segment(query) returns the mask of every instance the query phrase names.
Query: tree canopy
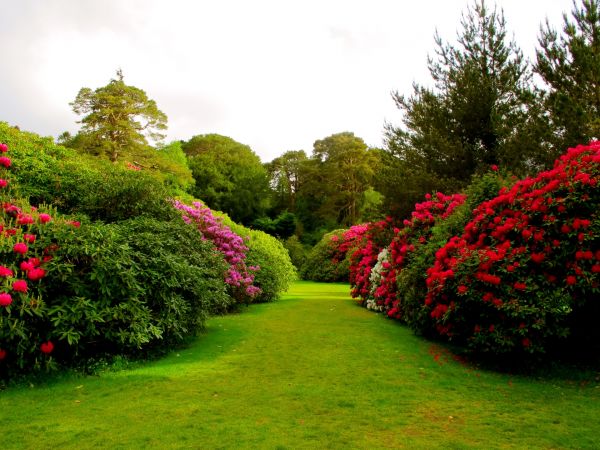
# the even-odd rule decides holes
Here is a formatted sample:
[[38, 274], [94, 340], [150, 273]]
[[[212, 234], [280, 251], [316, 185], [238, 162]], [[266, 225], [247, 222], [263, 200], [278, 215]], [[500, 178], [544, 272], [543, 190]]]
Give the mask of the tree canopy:
[[[488, 9], [481, 0], [463, 14], [456, 44], [445, 43], [439, 35], [435, 34], [436, 56], [428, 58], [429, 71], [433, 81], [433, 87], [425, 87], [415, 83], [413, 96], [407, 97], [397, 92], [393, 94], [394, 101], [403, 114], [403, 124], [399, 126], [386, 125], [387, 149], [393, 157], [389, 162], [396, 172], [415, 179], [399, 182], [409, 189], [415, 188], [422, 195], [422, 187], [458, 189], [466, 184], [474, 173], [493, 164], [507, 165], [517, 171], [525, 171], [546, 161], [540, 157], [538, 141], [535, 137], [538, 125], [534, 90], [531, 83], [531, 72], [516, 44], [507, 39], [506, 24], [502, 11]], [[401, 187], [396, 197], [399, 201], [406, 194]]]
[[600, 138], [600, 0], [583, 0], [581, 9], [574, 5], [571, 21], [565, 13], [562, 34], [553, 29], [548, 22], [541, 28], [535, 70], [543, 79], [549, 89], [544, 96], [544, 105], [547, 112], [546, 117], [549, 124], [550, 141], [556, 154], [562, 152], [565, 148]]
[[154, 100], [149, 99], [144, 91], [136, 87], [124, 84], [122, 70], [117, 70], [117, 79], [111, 79], [108, 84], [95, 90], [85, 87], [80, 90], [74, 101], [70, 104], [74, 112], [82, 117], [78, 123], [82, 123], [82, 128], [76, 140], [86, 151], [101, 155], [106, 155], [113, 162], [117, 161], [124, 153], [148, 144], [147, 137], [156, 142], [160, 141], [164, 137], [160, 132], [167, 129], [167, 116], [159, 110]]
[[235, 221], [248, 225], [255, 219], [264, 215], [269, 203], [269, 187], [267, 173], [259, 158], [249, 146], [240, 143], [228, 137], [215, 134], [208, 134], [195, 136], [182, 144], [182, 148], [188, 158], [189, 163], [195, 182], [195, 188], [191, 191], [196, 197], [202, 200], [210, 207], [227, 213]]

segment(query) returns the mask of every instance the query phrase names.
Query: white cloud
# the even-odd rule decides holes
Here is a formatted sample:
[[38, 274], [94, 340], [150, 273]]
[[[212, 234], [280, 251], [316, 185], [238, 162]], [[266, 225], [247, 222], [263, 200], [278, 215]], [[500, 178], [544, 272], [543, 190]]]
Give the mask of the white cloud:
[[[0, 75], [0, 119], [42, 134], [56, 136], [65, 130], [76, 131], [76, 118], [68, 106], [82, 86], [95, 88], [106, 84], [120, 66], [128, 83], [145, 90], [169, 117], [168, 139], [188, 139], [193, 135], [212, 132], [225, 134], [252, 147], [266, 161], [289, 149], [311, 149], [313, 142], [336, 132], [352, 131], [372, 145], [380, 145], [384, 120], [399, 122], [399, 115], [389, 95], [394, 89], [409, 94], [413, 80], [427, 83], [426, 56], [434, 51], [433, 34], [436, 28], [444, 39], [453, 40], [459, 27], [460, 15], [468, 3], [463, 0], [435, 0], [412, 2], [394, 0], [352, 1], [276, 1], [110, 0], [23, 0], [16, 2], [4, 1], [0, 18], [0, 54], [4, 55]], [[540, 23], [547, 17], [559, 28], [561, 12], [571, 10], [571, 0], [505, 0], [498, 3], [504, 8], [508, 26], [527, 55], [532, 57]]]

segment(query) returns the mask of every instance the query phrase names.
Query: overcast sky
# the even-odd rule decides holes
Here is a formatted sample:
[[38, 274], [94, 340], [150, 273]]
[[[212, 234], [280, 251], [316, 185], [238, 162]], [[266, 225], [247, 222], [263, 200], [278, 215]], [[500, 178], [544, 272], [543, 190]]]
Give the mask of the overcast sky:
[[[464, 0], [144, 0], [0, 0], [0, 120], [36, 133], [55, 137], [65, 130], [77, 132], [77, 118], [69, 106], [81, 87], [97, 88], [106, 85], [120, 67], [126, 83], [143, 89], [168, 117], [168, 141], [209, 133], [220, 133], [250, 146], [266, 162], [288, 150], [311, 150], [314, 141], [342, 131], [352, 131], [372, 146], [381, 146], [384, 122], [400, 123], [400, 115], [389, 94], [395, 90], [410, 95], [413, 80], [426, 85], [430, 81], [425, 60], [435, 49], [433, 37], [436, 28], [445, 40], [455, 41], [461, 14], [471, 2]], [[496, 3], [504, 9], [508, 29], [527, 57], [533, 57], [541, 22], [547, 18], [556, 29], [562, 26], [561, 14], [572, 10], [572, 0], [500, 0]]]

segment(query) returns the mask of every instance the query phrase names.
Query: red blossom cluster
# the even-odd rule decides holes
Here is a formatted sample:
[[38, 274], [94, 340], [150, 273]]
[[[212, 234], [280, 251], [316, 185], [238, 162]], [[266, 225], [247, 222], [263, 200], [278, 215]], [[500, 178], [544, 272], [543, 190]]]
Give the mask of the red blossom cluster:
[[[0, 264], [0, 313], [9, 319], [15, 314], [19, 314], [18, 310], [22, 302], [30, 302], [30, 287], [27, 282], [34, 283], [47, 276], [43, 265], [52, 259], [51, 249], [44, 249], [44, 255], [40, 258], [31, 254], [35, 251], [30, 248], [36, 244], [37, 236], [33, 230], [37, 227], [53, 220], [49, 214], [38, 212], [36, 208], [30, 206], [27, 211], [10, 202], [4, 201], [0, 213], [0, 238], [6, 242], [3, 247], [10, 250], [4, 252], [2, 264]], [[54, 345], [51, 341], [46, 341], [38, 347], [42, 353], [49, 354], [53, 351]], [[6, 156], [0, 156], [0, 165], [7, 169], [11, 166], [11, 160]], [[8, 349], [0, 348], [0, 360], [4, 360], [11, 353]], [[10, 185], [6, 178], [0, 178], [0, 186], [3, 190]], [[8, 150], [8, 146], [0, 142], [0, 153], [5, 154]], [[79, 222], [71, 222], [73, 226], [78, 226]], [[4, 192], [1, 197], [6, 198]]]
[[403, 314], [401, 296], [397, 291], [397, 276], [405, 266], [410, 253], [414, 252], [421, 245], [426, 243], [430, 236], [430, 229], [437, 219], [446, 219], [456, 208], [464, 203], [466, 196], [461, 194], [446, 195], [438, 191], [434, 196], [426, 193], [426, 201], [415, 205], [415, 210], [412, 214], [411, 220], [405, 220], [403, 229], [395, 229], [395, 236], [389, 246], [390, 260], [383, 263], [380, 284], [374, 288], [374, 297], [377, 305], [381, 306], [390, 318], [401, 319]]
[[384, 238], [393, 230], [391, 217], [385, 220], [377, 222], [369, 223], [360, 241], [351, 255], [350, 260], [350, 273], [349, 280], [352, 287], [351, 294], [353, 298], [359, 298], [359, 302], [362, 303], [368, 298], [370, 291], [370, 281], [371, 271], [377, 262], [377, 258], [382, 249], [389, 243], [389, 240]]
[[590, 299], [599, 298], [600, 251], [598, 234], [600, 225], [599, 211], [600, 143], [594, 142], [589, 145], [572, 148], [556, 162], [553, 169], [518, 182], [509, 189], [503, 188], [497, 197], [478, 206], [461, 236], [455, 236], [437, 252], [435, 263], [427, 272], [427, 293], [423, 302], [439, 334], [467, 344], [477, 351], [509, 352], [520, 349], [528, 352], [543, 351], [549, 338], [569, 333], [566, 319], [578, 308], [584, 308]]

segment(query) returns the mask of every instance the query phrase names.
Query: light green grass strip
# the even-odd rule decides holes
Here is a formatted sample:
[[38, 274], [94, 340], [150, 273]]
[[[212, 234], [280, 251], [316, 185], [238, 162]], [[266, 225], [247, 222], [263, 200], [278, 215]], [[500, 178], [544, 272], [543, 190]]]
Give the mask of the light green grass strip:
[[138, 368], [89, 378], [68, 379], [32, 388], [13, 388], [0, 393], [0, 449], [79, 449], [264, 448], [268, 449], [383, 448], [600, 448], [600, 389], [592, 383], [584, 386], [564, 380], [542, 380], [483, 372], [455, 362], [443, 348], [414, 336], [406, 328], [354, 305], [345, 285], [298, 282], [282, 300], [269, 304], [253, 306], [239, 314], [210, 319], [207, 332], [189, 348]]

